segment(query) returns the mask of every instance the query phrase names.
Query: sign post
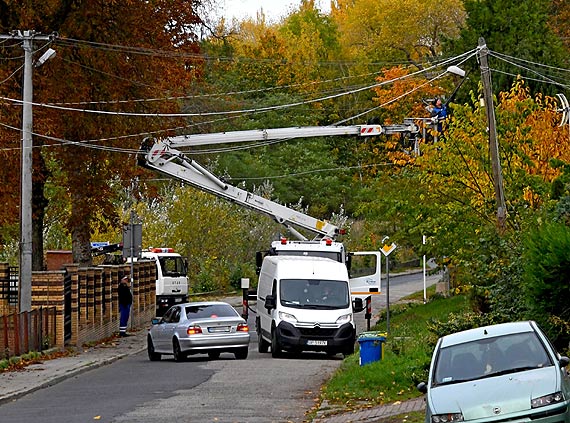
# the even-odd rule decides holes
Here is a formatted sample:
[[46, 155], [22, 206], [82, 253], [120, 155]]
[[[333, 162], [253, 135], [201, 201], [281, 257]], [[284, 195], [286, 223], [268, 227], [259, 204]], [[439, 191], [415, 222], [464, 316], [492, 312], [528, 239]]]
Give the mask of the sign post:
[[[386, 258], [386, 306], [387, 331], [388, 335], [390, 332], [390, 312], [389, 285], [390, 287], [389, 278], [389, 257], [390, 253], [394, 251], [397, 246], [393, 243], [389, 245], [385, 243], [381, 249], [382, 254], [383, 253]], [[382, 243], [390, 238], [386, 236], [382, 239]]]

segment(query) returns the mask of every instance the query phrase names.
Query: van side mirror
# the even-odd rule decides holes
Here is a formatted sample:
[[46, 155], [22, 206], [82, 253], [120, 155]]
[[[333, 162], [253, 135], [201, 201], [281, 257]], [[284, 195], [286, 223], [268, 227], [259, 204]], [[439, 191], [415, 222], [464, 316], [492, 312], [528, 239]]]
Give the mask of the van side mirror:
[[352, 308], [354, 313], [358, 313], [363, 311], [365, 307], [364, 308], [364, 304], [362, 298], [356, 298], [352, 300]]
[[264, 258], [264, 255], [262, 251], [257, 251], [256, 254], [256, 274], [259, 275], [261, 270], [263, 258]]
[[265, 307], [268, 311], [269, 310], [276, 308], [276, 299], [274, 295], [267, 295], [265, 299]]

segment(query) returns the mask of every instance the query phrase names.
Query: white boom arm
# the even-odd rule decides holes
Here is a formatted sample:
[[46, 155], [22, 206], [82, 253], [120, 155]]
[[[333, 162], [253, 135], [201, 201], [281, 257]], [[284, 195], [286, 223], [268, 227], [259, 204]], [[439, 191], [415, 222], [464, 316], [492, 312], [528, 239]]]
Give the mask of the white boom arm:
[[168, 138], [168, 143], [175, 148], [195, 146], [232, 143], [287, 139], [329, 136], [344, 136], [348, 135], [357, 136], [367, 136], [390, 135], [400, 133], [418, 134], [420, 130], [418, 126], [413, 121], [413, 119], [405, 119], [404, 124], [382, 125], [377, 124], [348, 126], [330, 126], [296, 127], [254, 130], [234, 131], [205, 134], [196, 134], [171, 137]]
[[299, 127], [258, 130], [234, 131], [219, 133], [178, 136], [159, 141], [147, 138], [141, 146], [138, 159], [140, 165], [179, 180], [201, 190], [267, 215], [283, 225], [300, 240], [308, 240], [290, 225], [294, 225], [317, 234], [316, 239], [328, 237], [334, 239], [339, 232], [339, 228], [331, 223], [317, 219], [244, 190], [227, 184], [208, 171], [195, 161], [187, 157], [176, 148], [193, 146], [296, 138], [346, 135], [359, 136], [374, 136], [384, 134], [408, 133], [413, 134], [419, 133], [419, 128], [411, 119], [407, 119], [404, 124], [389, 125], [385, 126], [376, 124], [355, 126], [345, 126]]

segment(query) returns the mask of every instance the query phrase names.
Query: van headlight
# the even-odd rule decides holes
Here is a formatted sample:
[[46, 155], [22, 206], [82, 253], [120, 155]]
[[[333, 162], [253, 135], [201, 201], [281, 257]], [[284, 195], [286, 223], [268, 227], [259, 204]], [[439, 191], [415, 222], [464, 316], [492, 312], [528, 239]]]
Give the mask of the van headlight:
[[279, 318], [280, 320], [292, 323], [296, 323], [297, 321], [296, 317], [293, 315], [289, 313], [283, 312], [279, 312]]
[[554, 404], [559, 403], [564, 401], [564, 395], [560, 392], [555, 393], [536, 398], [531, 400], [531, 408], [537, 408]]
[[339, 317], [336, 321], [336, 323], [340, 325], [351, 322], [352, 318], [352, 316], [351, 314], [347, 314]]

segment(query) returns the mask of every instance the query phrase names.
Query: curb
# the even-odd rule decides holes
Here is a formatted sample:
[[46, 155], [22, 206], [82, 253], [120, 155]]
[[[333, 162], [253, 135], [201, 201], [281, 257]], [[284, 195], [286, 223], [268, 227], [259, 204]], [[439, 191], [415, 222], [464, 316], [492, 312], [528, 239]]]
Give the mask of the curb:
[[[347, 413], [328, 415], [324, 415], [324, 411], [317, 412], [317, 417], [311, 421], [314, 423], [377, 423], [385, 418], [415, 411], [421, 411], [425, 410], [425, 402], [424, 397], [420, 397], [412, 399], [374, 407], [366, 409], [356, 410]], [[321, 408], [324, 407], [322, 403]]]

